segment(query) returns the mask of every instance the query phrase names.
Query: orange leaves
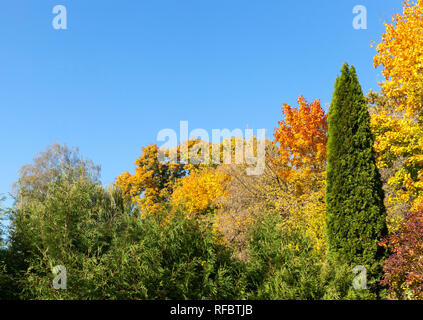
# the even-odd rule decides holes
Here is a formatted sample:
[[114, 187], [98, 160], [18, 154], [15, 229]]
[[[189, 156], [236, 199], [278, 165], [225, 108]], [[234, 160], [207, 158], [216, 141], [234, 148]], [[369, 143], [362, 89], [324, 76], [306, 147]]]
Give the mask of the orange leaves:
[[280, 172], [283, 178], [288, 179], [296, 171], [301, 171], [309, 173], [323, 173], [326, 163], [327, 125], [327, 116], [321, 107], [319, 99], [308, 104], [304, 97], [300, 96], [297, 101], [299, 105], [297, 109], [285, 104], [283, 106], [284, 120], [279, 122], [279, 127], [275, 129], [274, 138], [279, 147], [278, 150], [281, 156], [280, 160], [281, 170]]

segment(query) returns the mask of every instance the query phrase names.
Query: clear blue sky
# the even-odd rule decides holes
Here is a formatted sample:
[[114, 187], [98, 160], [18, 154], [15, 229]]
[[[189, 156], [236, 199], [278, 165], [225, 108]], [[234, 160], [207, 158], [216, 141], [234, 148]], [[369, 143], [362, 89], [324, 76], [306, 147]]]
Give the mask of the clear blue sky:
[[[31, 161], [36, 152], [44, 149], [54, 141], [80, 147], [82, 155], [101, 165], [103, 184], [109, 184], [124, 170], [133, 170], [133, 163], [140, 154], [141, 147], [156, 142], [157, 133], [164, 128], [179, 129], [179, 120], [188, 120], [191, 128], [198, 127], [208, 130], [223, 128], [267, 128], [269, 137], [281, 116], [281, 104], [286, 103], [294, 105], [298, 96], [303, 95], [309, 100], [319, 98], [324, 103], [330, 103], [334, 81], [344, 61], [355, 65], [364, 90], [378, 89], [377, 83], [381, 80], [380, 70], [374, 70], [372, 60], [376, 50], [370, 47], [371, 40], [379, 41], [384, 28], [382, 22], [389, 21], [393, 13], [401, 11], [402, 0], [311, 0], [299, 1], [267, 0], [161, 0], [122, 0], [118, 1], [76, 0], [3, 0], [0, 5], [0, 106], [1, 110], [0, 141], [0, 193], [8, 193], [20, 166]], [[54, 16], [52, 10], [55, 5], [66, 5], [68, 13], [68, 30], [54, 30], [51, 23]], [[368, 30], [354, 30], [352, 8], [360, 3], [368, 8]]]

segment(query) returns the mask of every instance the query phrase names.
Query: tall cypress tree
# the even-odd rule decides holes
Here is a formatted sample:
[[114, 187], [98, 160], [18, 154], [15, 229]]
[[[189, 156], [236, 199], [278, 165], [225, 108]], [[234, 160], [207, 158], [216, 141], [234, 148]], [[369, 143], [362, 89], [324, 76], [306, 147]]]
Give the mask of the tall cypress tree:
[[328, 123], [328, 146], [327, 183], [326, 202], [327, 206], [326, 223], [326, 228], [329, 251], [329, 258], [333, 261], [340, 261], [348, 263], [353, 266], [362, 265], [366, 267], [368, 271], [369, 284], [374, 283], [380, 278], [382, 270], [381, 263], [385, 256], [385, 250], [378, 245], [380, 237], [387, 234], [386, 217], [386, 210], [383, 203], [384, 195], [382, 184], [378, 170], [376, 166], [373, 148], [374, 139], [371, 132], [368, 108], [354, 67], [344, 63], [341, 75], [336, 79], [333, 97], [329, 112]]

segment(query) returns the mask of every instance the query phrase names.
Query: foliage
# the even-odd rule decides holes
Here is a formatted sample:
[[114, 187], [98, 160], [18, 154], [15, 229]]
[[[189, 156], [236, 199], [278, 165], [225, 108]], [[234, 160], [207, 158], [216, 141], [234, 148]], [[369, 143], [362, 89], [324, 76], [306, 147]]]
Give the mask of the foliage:
[[[37, 280], [42, 281], [42, 275], [50, 275], [53, 267], [57, 265], [64, 265], [69, 270], [80, 268], [88, 259], [100, 257], [108, 251], [114, 235], [119, 229], [119, 217], [130, 212], [130, 206], [124, 203], [121, 191], [117, 189], [104, 190], [100, 185], [87, 181], [74, 181], [70, 183], [64, 179], [60, 178], [50, 184], [45, 201], [41, 202], [34, 201], [25, 204], [23, 208], [18, 211], [14, 220], [15, 230], [12, 236], [12, 249], [21, 251], [26, 265], [23, 270], [25, 274], [22, 280], [26, 298], [37, 294], [31, 290], [42, 290], [42, 285], [31, 288]], [[47, 289], [51, 290], [51, 280]]]
[[209, 212], [215, 212], [220, 207], [218, 201], [220, 199], [228, 195], [227, 187], [230, 181], [230, 176], [221, 170], [210, 168], [208, 169], [198, 170], [183, 178], [178, 181], [171, 197], [171, 203], [173, 207], [179, 208], [189, 215], [196, 215], [205, 214]]
[[283, 110], [284, 120], [279, 121], [279, 127], [275, 129], [274, 138], [274, 142], [279, 146], [278, 150], [281, 156], [276, 159], [279, 163], [278, 172], [284, 180], [291, 181], [295, 180], [297, 186], [303, 192], [318, 180], [322, 180], [322, 173], [325, 169], [326, 163], [327, 125], [327, 116], [321, 106], [319, 100], [315, 100], [310, 105], [301, 95], [297, 100], [299, 108], [294, 108], [284, 103]]
[[[423, 11], [423, 1], [419, 0], [417, 2], [405, 1], [402, 14], [395, 14], [392, 19], [392, 23], [385, 24], [386, 30], [382, 37], [382, 41], [377, 46], [378, 53], [374, 59], [375, 67], [382, 66], [385, 80], [382, 84], [382, 97], [389, 99], [389, 103], [377, 108], [372, 117], [372, 124], [376, 137], [376, 143], [375, 147], [378, 154], [378, 165], [383, 168], [392, 166], [392, 161], [399, 159], [402, 163], [396, 169], [389, 182], [396, 192], [391, 195], [391, 201], [398, 204], [411, 202], [414, 210], [423, 204], [423, 126], [422, 121], [423, 97], [423, 22], [421, 18]], [[401, 223], [401, 219], [397, 219], [394, 224], [397, 225]]]
[[407, 0], [404, 3], [403, 14], [396, 13], [392, 18], [392, 23], [385, 23], [386, 31], [382, 36], [382, 42], [378, 44], [376, 48], [378, 53], [374, 59], [374, 67], [383, 66], [382, 73], [386, 81], [381, 84], [383, 91], [389, 98], [393, 98], [399, 111], [405, 111], [405, 117], [422, 116], [421, 112], [423, 109], [423, 21], [423, 1], [421, 0], [414, 2]]
[[313, 190], [298, 197], [293, 197], [287, 202], [288, 204], [286, 211], [284, 222], [284, 227], [290, 230], [294, 230], [300, 233], [304, 233], [310, 240], [313, 244], [313, 249], [319, 254], [325, 254], [327, 247], [327, 242], [325, 228], [326, 207], [325, 200], [325, 181], [322, 181], [320, 185], [315, 186], [316, 191]]
[[5, 201], [5, 197], [3, 197], [0, 193], [0, 250], [4, 248], [4, 241], [5, 239], [3, 238], [4, 234], [4, 230], [3, 221], [7, 212], [7, 211], [3, 206], [3, 202]]
[[34, 158], [32, 163], [22, 166], [19, 171], [19, 179], [13, 186], [16, 199], [19, 203], [27, 199], [32, 199], [36, 198], [42, 200], [44, 199], [49, 183], [54, 181], [58, 176], [65, 177], [70, 181], [76, 179], [87, 179], [96, 183], [99, 179], [100, 171], [100, 166], [95, 165], [91, 160], [85, 160], [80, 156], [78, 148], [69, 149], [66, 145], [61, 145], [54, 143], [43, 152], [41, 152]]
[[408, 212], [411, 207], [416, 205], [421, 201], [422, 187], [421, 177], [423, 173], [423, 167], [419, 159], [423, 153], [423, 128], [420, 123], [413, 120], [405, 118], [404, 112], [397, 110], [394, 106], [394, 101], [385, 95], [369, 92], [367, 99], [370, 106], [372, 131], [375, 136], [374, 148], [376, 155], [376, 162], [383, 179], [385, 194], [387, 195], [385, 203], [387, 208], [387, 220], [390, 230], [394, 230], [401, 224], [405, 217], [404, 213]]
[[29, 295], [38, 299], [218, 299], [232, 299], [238, 296], [241, 286], [240, 265], [231, 259], [231, 252], [217, 243], [210, 226], [193, 219], [186, 219], [185, 215], [175, 214], [165, 224], [166, 214], [157, 214], [144, 217], [122, 216], [124, 227], [113, 239], [111, 249], [102, 255], [97, 255], [78, 257], [69, 251], [67, 260], [68, 286], [67, 290], [57, 291], [51, 289], [52, 273], [43, 266], [44, 260], [34, 263], [28, 278]]
[[2, 202], [6, 199], [0, 196], [0, 300], [6, 299], [9, 300], [18, 299], [18, 294], [17, 292], [19, 288], [16, 283], [16, 278], [14, 272], [16, 266], [13, 262], [10, 248], [6, 246], [5, 232], [5, 227], [3, 223], [4, 219], [9, 215], [11, 209], [7, 209], [2, 206]]
[[326, 250], [326, 243], [324, 226], [325, 214], [325, 182], [327, 134], [327, 115], [320, 105], [320, 99], [308, 104], [304, 97], [300, 96], [297, 101], [300, 107], [294, 108], [286, 104], [283, 105], [283, 120], [279, 122], [279, 127], [275, 129], [274, 138], [274, 143], [278, 145], [278, 151], [279, 155], [269, 160], [276, 163], [276, 168], [278, 175], [285, 186], [283, 209], [285, 217], [285, 227], [300, 232], [305, 232], [314, 242], [314, 248], [321, 253]]
[[352, 299], [369, 298], [373, 296], [367, 291], [360, 293], [356, 292], [352, 287], [353, 275], [349, 266], [342, 264], [324, 264], [318, 255], [314, 254], [313, 246], [309, 239], [301, 233], [283, 228], [283, 220], [278, 214], [267, 214], [253, 229], [250, 242], [249, 259], [247, 263], [246, 280], [247, 287], [246, 291], [249, 298], [254, 299], [293, 300]]
[[[355, 299], [382, 299], [386, 285], [389, 299], [423, 299], [423, 4], [423, 0], [407, 1], [402, 14], [394, 15], [376, 49], [375, 67], [383, 67], [384, 80], [381, 94], [370, 92], [365, 101], [354, 67], [345, 64], [337, 81], [328, 116], [317, 99], [309, 104], [302, 95], [297, 99], [298, 107], [283, 104], [282, 119], [273, 133], [274, 141], [231, 137], [212, 143], [193, 137], [172, 149], [159, 148], [153, 144], [145, 147], [136, 162], [135, 173], [123, 172], [113, 185], [105, 189], [99, 181], [100, 167], [81, 157], [77, 148], [53, 144], [20, 169], [18, 181], [13, 185], [14, 207], [7, 213], [11, 220], [10, 241], [6, 247], [1, 237], [3, 230], [0, 223], [0, 299]], [[355, 290], [352, 286], [354, 275], [352, 268], [363, 264], [370, 274], [369, 290]], [[67, 268], [67, 290], [57, 290], [52, 287], [53, 267], [61, 264]], [[249, 175], [255, 164], [249, 161], [259, 154], [259, 144], [264, 143], [266, 160], [263, 174]], [[0, 219], [4, 210], [0, 206]]]
[[2, 206], [2, 201], [3, 203], [4, 199], [0, 194], [0, 299], [6, 296], [6, 293], [2, 291], [4, 291], [6, 287], [7, 279], [6, 261], [5, 256], [3, 233], [3, 226], [2, 219], [3, 221], [4, 210]]
[[354, 68], [344, 64], [341, 75], [337, 78], [328, 120], [329, 126], [327, 182], [326, 200], [327, 208], [326, 212], [327, 232], [330, 258], [336, 260], [342, 259], [349, 264], [366, 266], [373, 281], [377, 280], [381, 272], [381, 262], [385, 256], [385, 251], [378, 244], [379, 238], [387, 233], [385, 208], [383, 202], [384, 197], [380, 176], [375, 163], [373, 148], [373, 139], [370, 127], [370, 118], [362, 91]]
[[224, 200], [222, 209], [216, 219], [216, 226], [225, 236], [228, 243], [235, 244], [238, 255], [245, 260], [247, 232], [254, 224], [262, 218], [263, 212], [278, 213], [284, 217], [284, 227], [308, 234], [312, 238], [316, 251], [323, 253], [326, 249], [326, 243], [324, 227], [325, 211], [324, 193], [325, 189], [324, 172], [326, 164], [326, 131], [327, 127], [326, 116], [318, 100], [309, 105], [303, 97], [299, 97], [298, 101], [300, 105], [299, 110], [284, 104], [283, 113], [284, 121], [279, 121], [279, 127], [275, 129], [274, 142], [267, 141], [265, 151], [266, 161], [263, 174], [256, 176], [249, 176], [245, 174], [245, 165], [238, 165], [224, 166], [223, 170], [231, 176], [231, 183], [229, 189], [229, 196]]
[[388, 292], [391, 299], [423, 299], [423, 245], [422, 241], [423, 237], [423, 211], [421, 208], [418, 212], [409, 214], [404, 222], [399, 229], [381, 242], [382, 245], [390, 250], [391, 254], [389, 258], [384, 264], [384, 269], [385, 273], [382, 283], [388, 286]]
[[129, 172], [125, 172], [116, 179], [116, 185], [123, 190], [127, 198], [131, 199], [133, 203], [135, 203], [142, 213], [157, 213], [164, 209], [166, 201], [168, 202], [176, 180], [184, 176], [186, 172], [184, 165], [178, 162], [166, 161], [165, 156], [169, 156], [169, 150], [160, 160], [160, 150], [155, 144], [142, 148], [142, 154], [135, 162], [136, 167], [135, 174], [131, 175]]
[[[125, 290], [124, 298], [153, 299], [234, 299], [239, 293], [241, 283], [239, 266], [237, 262], [231, 259], [231, 251], [221, 245], [212, 231], [211, 225], [197, 219], [186, 219], [185, 214], [175, 214], [165, 225], [160, 218], [147, 217], [143, 220], [134, 221], [133, 231], [129, 238], [120, 240], [120, 246], [125, 249], [113, 251], [112, 261], [108, 261], [106, 270], [117, 270], [117, 276], [110, 281], [110, 295], [116, 296], [116, 292], [120, 292], [119, 287], [122, 280], [130, 284]], [[126, 259], [128, 252], [130, 256]]]
[[7, 251], [7, 268], [9, 276], [13, 279], [14, 289], [14, 298], [18, 298], [26, 287], [24, 274], [30, 267], [35, 259], [39, 259], [47, 251], [54, 259], [58, 260], [70, 250], [87, 252], [94, 241], [107, 243], [113, 230], [108, 235], [104, 233], [107, 225], [107, 215], [111, 215], [115, 211], [108, 207], [101, 207], [106, 201], [104, 192], [98, 180], [99, 168], [89, 160], [83, 160], [75, 149], [70, 150], [65, 146], [54, 144], [34, 159], [34, 163], [24, 166], [20, 171], [21, 175], [15, 186], [17, 196], [15, 204], [10, 214], [11, 226], [10, 245]]

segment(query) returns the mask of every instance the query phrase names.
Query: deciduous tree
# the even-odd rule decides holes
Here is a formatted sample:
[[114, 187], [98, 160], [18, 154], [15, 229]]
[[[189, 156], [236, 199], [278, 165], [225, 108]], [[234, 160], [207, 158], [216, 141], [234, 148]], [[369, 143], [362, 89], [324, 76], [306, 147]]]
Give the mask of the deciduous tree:
[[300, 96], [297, 101], [299, 105], [298, 109], [286, 104], [283, 105], [283, 111], [284, 119], [279, 122], [279, 127], [275, 129], [274, 137], [274, 141], [278, 146], [278, 150], [281, 156], [277, 158], [278, 164], [278, 171], [284, 180], [296, 183], [301, 193], [305, 191], [318, 180], [324, 179], [324, 172], [326, 164], [327, 122], [327, 115], [320, 105], [320, 101], [316, 100], [309, 104], [304, 97]]
[[164, 204], [168, 203], [175, 183], [178, 179], [186, 175], [186, 171], [183, 164], [179, 162], [166, 161], [165, 156], [169, 156], [169, 150], [163, 150], [164, 154], [163, 160], [159, 156], [159, 148], [154, 144], [146, 147], [142, 148], [142, 154], [135, 162], [136, 168], [133, 176], [128, 172], [122, 173], [116, 180], [116, 185], [122, 189], [127, 197], [131, 199], [134, 204], [138, 207], [143, 214], [148, 213], [153, 213], [162, 212]]
[[386, 31], [382, 36], [382, 40], [376, 47], [378, 53], [374, 59], [374, 67], [383, 66], [382, 73], [386, 79], [382, 84], [382, 88], [388, 97], [393, 98], [398, 109], [405, 112], [407, 117], [418, 116], [422, 116], [423, 104], [423, 0], [414, 2], [407, 0], [404, 3], [403, 14], [398, 13], [393, 16], [392, 23], [385, 23]]

